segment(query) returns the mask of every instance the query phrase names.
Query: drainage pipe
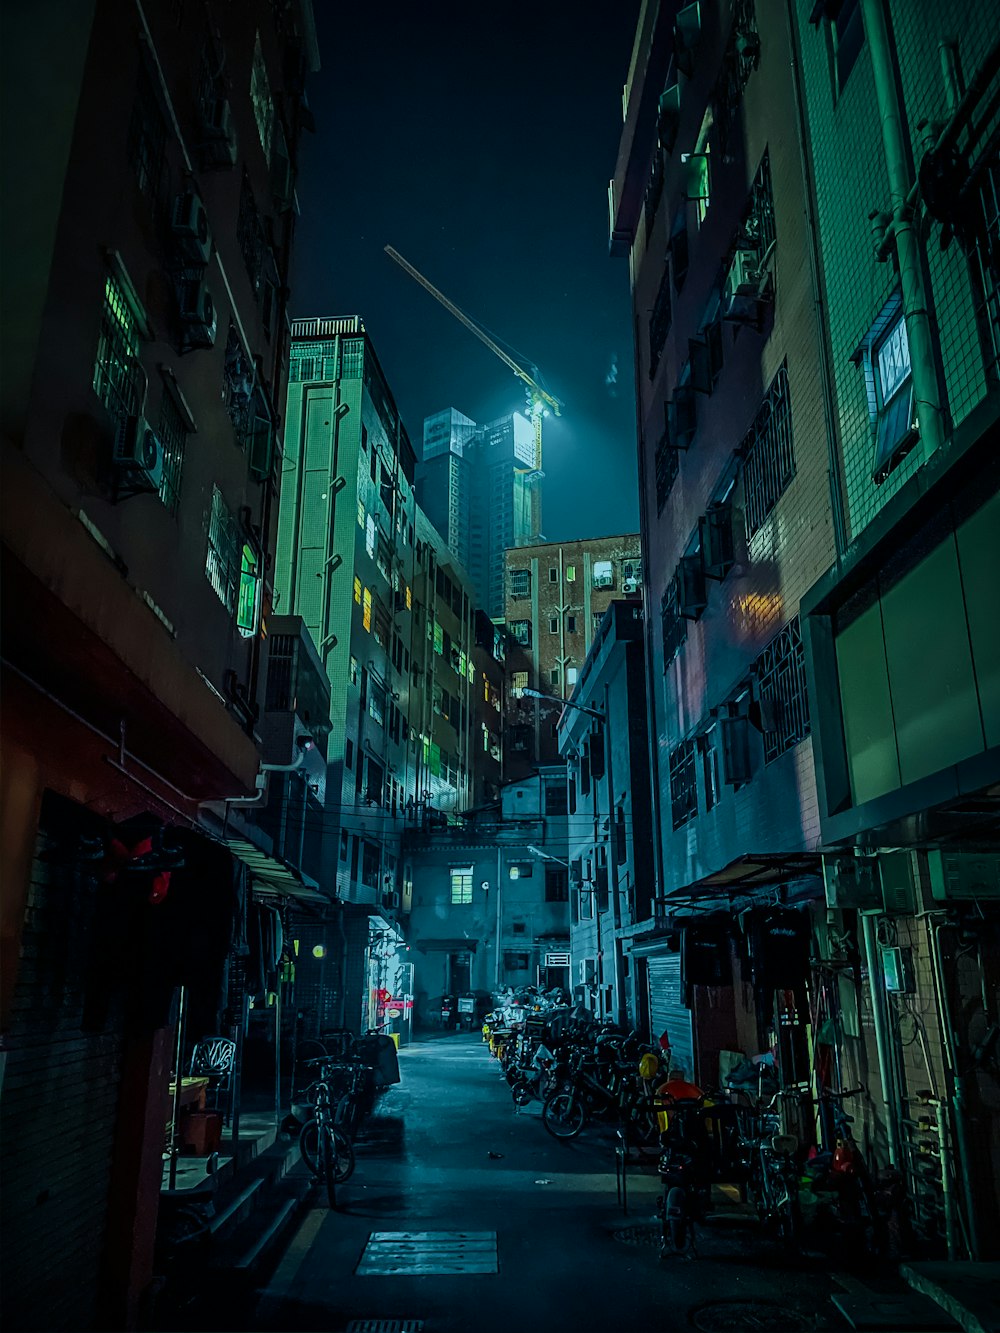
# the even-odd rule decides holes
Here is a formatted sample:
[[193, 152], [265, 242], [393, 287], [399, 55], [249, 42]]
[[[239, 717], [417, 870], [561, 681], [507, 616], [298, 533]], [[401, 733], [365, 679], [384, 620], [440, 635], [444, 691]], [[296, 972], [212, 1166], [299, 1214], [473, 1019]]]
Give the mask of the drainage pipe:
[[889, 181], [892, 237], [896, 250], [905, 324], [910, 351], [911, 371], [923, 456], [926, 460], [944, 445], [946, 431], [937, 371], [933, 311], [923, 272], [921, 247], [914, 219], [914, 211], [908, 197], [912, 188], [906, 118], [898, 88], [892, 44], [886, 20], [885, 0], [860, 0], [865, 31], [871, 55], [886, 168]]
[[886, 1131], [889, 1161], [892, 1166], [899, 1166], [902, 1157], [900, 1141], [896, 1082], [893, 1069], [886, 1009], [884, 978], [878, 954], [874, 915], [863, 915], [861, 919], [863, 940], [870, 987], [879, 1073], [886, 1113]]

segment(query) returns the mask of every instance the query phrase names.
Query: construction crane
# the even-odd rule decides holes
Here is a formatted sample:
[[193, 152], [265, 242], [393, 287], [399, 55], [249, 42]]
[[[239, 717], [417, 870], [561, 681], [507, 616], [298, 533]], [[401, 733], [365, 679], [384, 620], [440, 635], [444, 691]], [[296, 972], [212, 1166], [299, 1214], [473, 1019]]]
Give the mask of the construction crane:
[[[561, 414], [562, 403], [540, 385], [531, 373], [515, 360], [486, 333], [479, 325], [450, 300], [391, 246], [385, 245], [385, 251], [398, 265], [421, 285], [512, 370], [515, 375], [524, 385], [529, 418], [533, 424], [535, 447], [534, 470], [540, 472], [542, 463], [542, 420], [550, 411], [557, 416]], [[531, 370], [537, 372], [537, 368], [532, 366]]]

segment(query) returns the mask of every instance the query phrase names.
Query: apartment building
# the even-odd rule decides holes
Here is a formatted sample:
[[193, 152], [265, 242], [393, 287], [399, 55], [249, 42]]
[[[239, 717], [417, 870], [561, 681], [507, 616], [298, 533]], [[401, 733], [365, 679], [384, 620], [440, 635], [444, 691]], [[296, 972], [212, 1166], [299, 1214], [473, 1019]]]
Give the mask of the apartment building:
[[[134, 1327], [151, 1282], [177, 987], [185, 965], [168, 940], [195, 938], [201, 921], [224, 923], [247, 894], [246, 867], [231, 847], [205, 835], [204, 803], [257, 795], [261, 756], [256, 734], [263, 698], [281, 446], [280, 410], [287, 370], [286, 297], [305, 78], [318, 64], [311, 6], [148, 6], [123, 0], [57, 5], [44, 23], [23, 7], [5, 15], [4, 68], [5, 163], [4, 266], [3, 394], [3, 1032], [5, 1071], [0, 1107], [5, 1323], [22, 1328]], [[198, 976], [209, 989], [220, 986], [225, 954], [207, 959]], [[211, 997], [192, 984], [189, 1000], [212, 1012]]]
[[[877, 1067], [879, 1094], [868, 1127], [906, 1177], [916, 1226], [946, 1253], [977, 1259], [998, 1257], [1000, 1181], [996, 1077], [983, 1067], [982, 1040], [996, 1016], [990, 999], [998, 984], [1000, 697], [996, 692], [995, 569], [1000, 553], [1000, 472], [997, 465], [1000, 306], [997, 116], [1000, 64], [995, 6], [981, 1], [960, 6], [862, 0], [842, 7], [795, 5], [828, 328], [829, 374], [837, 409], [835, 465], [843, 497], [844, 550], [806, 595], [801, 616], [811, 675], [818, 796], [834, 957], [845, 921], [859, 911], [868, 985], [860, 988], [867, 1040], [844, 1040], [843, 1068]], [[922, 1172], [911, 1126], [913, 1105], [929, 1085], [942, 1096], [942, 1130], [956, 1150], [954, 1217], [942, 1205], [942, 1172]], [[909, 1042], [914, 1012], [921, 1014], [921, 1042]]]
[[638, 534], [620, 535], [523, 546], [506, 551], [505, 614], [508, 633], [508, 697], [505, 724], [505, 775], [508, 780], [527, 775], [536, 765], [560, 762], [556, 728], [559, 707], [551, 703], [522, 695], [526, 688], [562, 701], [571, 696], [610, 601], [617, 597], [641, 597], [642, 585], [641, 542]]
[[[577, 683], [557, 723], [560, 753], [567, 766], [567, 856], [569, 863], [571, 982], [577, 1002], [629, 1029], [651, 1026], [647, 995], [636, 988], [638, 955], [631, 954], [637, 927], [651, 917], [654, 893], [649, 748], [644, 724], [646, 695], [643, 608], [639, 601], [613, 600], [605, 612]], [[659, 1033], [668, 1025], [668, 1014], [654, 1011], [652, 1027]]]

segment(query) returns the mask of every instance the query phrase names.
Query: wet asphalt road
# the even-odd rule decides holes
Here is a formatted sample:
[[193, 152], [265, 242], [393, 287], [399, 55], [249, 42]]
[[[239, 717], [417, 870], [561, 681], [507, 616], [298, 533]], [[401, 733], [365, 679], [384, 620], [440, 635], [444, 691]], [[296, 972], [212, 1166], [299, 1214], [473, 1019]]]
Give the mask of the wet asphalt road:
[[[750, 1223], [720, 1223], [702, 1229], [697, 1259], [660, 1258], [652, 1224], [658, 1181], [655, 1175], [630, 1176], [629, 1216], [624, 1216], [616, 1198], [613, 1147], [607, 1132], [590, 1129], [571, 1143], [559, 1143], [543, 1130], [537, 1103], [515, 1116], [508, 1088], [477, 1033], [412, 1044], [400, 1054], [401, 1083], [382, 1098], [374, 1142], [359, 1148], [356, 1175], [341, 1189], [337, 1213], [315, 1205], [305, 1215], [256, 1307], [254, 1326], [260, 1330], [346, 1330], [352, 1320], [423, 1320], [423, 1333], [583, 1333], [623, 1329], [636, 1333], [655, 1330], [819, 1330], [845, 1327], [828, 1298], [835, 1287], [821, 1260], [805, 1260], [791, 1267], [782, 1247]], [[497, 1272], [398, 1276], [356, 1272], [372, 1233], [496, 1233]], [[744, 1323], [733, 1302], [763, 1303]], [[478, 1255], [491, 1252], [489, 1239], [472, 1246]]]

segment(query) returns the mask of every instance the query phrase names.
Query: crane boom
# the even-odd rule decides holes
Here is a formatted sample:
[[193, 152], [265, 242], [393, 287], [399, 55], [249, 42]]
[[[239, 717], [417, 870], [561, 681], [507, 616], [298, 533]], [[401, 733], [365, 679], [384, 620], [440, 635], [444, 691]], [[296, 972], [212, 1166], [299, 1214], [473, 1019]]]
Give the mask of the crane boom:
[[385, 253], [447, 309], [506, 365], [525, 386], [535, 433], [535, 469], [541, 470], [541, 419], [544, 411], [547, 407], [556, 415], [560, 415], [562, 403], [538, 384], [534, 377], [507, 353], [468, 316], [391, 246], [385, 245]]

